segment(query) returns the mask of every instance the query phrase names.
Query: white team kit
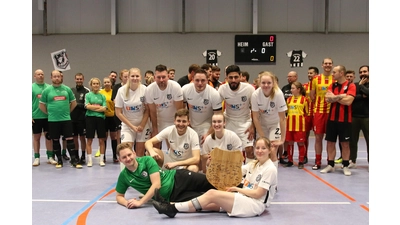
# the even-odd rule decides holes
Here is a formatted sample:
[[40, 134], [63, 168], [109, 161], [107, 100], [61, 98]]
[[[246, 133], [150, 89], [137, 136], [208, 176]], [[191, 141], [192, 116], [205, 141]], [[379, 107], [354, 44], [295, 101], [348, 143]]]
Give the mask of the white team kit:
[[238, 135], [234, 132], [230, 130], [225, 129], [223, 137], [220, 140], [215, 134], [215, 139], [213, 139], [211, 135], [208, 135], [205, 140], [203, 146], [201, 153], [201, 155], [209, 154], [214, 148], [218, 148], [224, 150], [230, 150], [234, 151], [237, 150], [242, 151], [242, 142]]
[[185, 160], [192, 157], [192, 150], [200, 150], [200, 146], [198, 137], [196, 132], [191, 128], [187, 127], [186, 133], [180, 136], [177, 132], [175, 125], [171, 125], [164, 129], [155, 136], [161, 143], [164, 140], [168, 140], [169, 146], [170, 146], [165, 156], [164, 162], [168, 162], [180, 161]]
[[243, 189], [254, 189], [258, 187], [268, 190], [263, 196], [257, 199], [252, 198], [244, 195], [240, 193], [235, 193], [235, 197], [232, 212], [227, 214], [230, 216], [241, 217], [246, 217], [259, 215], [263, 213], [266, 207], [269, 207], [271, 202], [273, 199], [276, 191], [277, 181], [277, 169], [273, 163], [269, 158], [263, 165], [258, 164], [254, 166], [255, 161], [242, 166], [242, 174], [246, 174], [243, 183]]
[[[122, 109], [122, 114], [135, 126], [139, 126], [143, 118], [143, 114], [145, 110], [145, 93], [146, 87], [141, 83], [135, 91], [129, 89], [128, 98], [126, 94], [127, 86], [125, 85], [119, 88], [114, 101], [115, 103], [115, 107]], [[141, 133], [137, 133], [130, 129], [126, 124], [122, 122], [121, 131], [121, 141], [132, 142], [136, 141], [140, 142], [144, 142], [150, 138], [151, 131], [150, 126], [150, 120], [148, 120], [146, 125]]]
[[280, 120], [279, 116], [279, 112], [285, 112], [287, 109], [287, 105], [283, 93], [280, 89], [276, 89], [275, 92], [274, 98], [266, 97], [265, 96], [261, 88], [255, 90], [251, 98], [251, 107], [252, 111], [258, 112], [260, 116], [260, 120], [261, 126], [265, 134], [271, 140], [280, 140], [280, 126], [279, 122]]
[[222, 108], [222, 101], [220, 96], [217, 90], [207, 84], [206, 87], [202, 92], [198, 93], [195, 88], [194, 83], [190, 83], [182, 86], [183, 96], [183, 101], [187, 103], [190, 117], [190, 122], [191, 126], [198, 134], [200, 136], [207, 132], [211, 125], [211, 119], [213, 115], [214, 111]]
[[171, 80], [168, 80], [167, 86], [165, 90], [160, 90], [156, 82], [151, 83], [146, 89], [145, 98], [147, 104], [156, 104], [158, 127], [159, 131], [170, 125], [174, 124], [174, 116], [177, 109], [176, 108], [174, 102], [177, 101], [182, 101], [183, 99], [182, 89], [180, 85], [176, 82]]
[[242, 141], [243, 145], [243, 148], [250, 146], [253, 146], [253, 142], [248, 139], [248, 134], [244, 132], [250, 127], [252, 122], [251, 115], [251, 110], [250, 105], [251, 97], [254, 91], [254, 87], [250, 84], [241, 82], [238, 89], [234, 91], [230, 89], [229, 84], [221, 85], [218, 90], [219, 94], [225, 102], [225, 110], [224, 114], [226, 119], [226, 129], [228, 129], [236, 132]]

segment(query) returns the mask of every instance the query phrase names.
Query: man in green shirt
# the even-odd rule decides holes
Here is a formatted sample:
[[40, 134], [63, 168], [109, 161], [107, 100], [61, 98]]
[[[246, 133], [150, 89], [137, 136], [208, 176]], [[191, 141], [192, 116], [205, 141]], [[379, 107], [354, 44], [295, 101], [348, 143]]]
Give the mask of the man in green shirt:
[[[39, 109], [39, 101], [41, 97], [43, 90], [51, 85], [44, 82], [44, 73], [42, 69], [37, 69], [34, 74], [35, 81], [32, 85], [32, 125], [33, 139], [34, 157], [35, 159], [32, 165], [35, 166], [40, 166], [40, 140], [43, 132], [47, 136], [48, 128], [48, 116]], [[51, 140], [46, 138], [46, 144], [48, 163], [54, 165], [57, 163], [54, 159]]]
[[58, 160], [56, 168], [60, 168], [63, 167], [63, 163], [61, 153], [60, 136], [65, 137], [67, 144], [67, 148], [71, 157], [71, 163], [75, 168], [79, 169], [83, 167], [77, 162], [79, 161], [78, 150], [75, 149], [75, 145], [73, 139], [73, 131], [72, 122], [70, 117], [70, 113], [77, 105], [75, 97], [71, 89], [65, 85], [62, 84], [62, 77], [59, 70], [53, 70], [51, 74], [52, 85], [51, 85], [43, 91], [40, 100], [39, 108], [46, 114], [48, 115], [48, 119], [50, 138], [53, 142], [53, 148]]
[[[175, 170], [161, 170], [156, 161], [150, 156], [136, 157], [136, 153], [132, 150], [132, 146], [128, 143], [122, 143], [117, 146], [117, 154], [119, 161], [123, 163], [125, 167], [120, 173], [116, 187], [116, 199], [118, 203], [129, 209], [136, 208], [141, 206], [152, 198], [153, 198], [155, 189], [159, 189], [159, 194], [166, 200], [173, 202], [186, 201], [199, 196], [203, 193], [210, 189], [216, 189], [208, 181], [205, 174], [193, 172], [185, 169]], [[130, 186], [132, 188], [145, 195], [140, 199], [125, 199], [125, 193]]]

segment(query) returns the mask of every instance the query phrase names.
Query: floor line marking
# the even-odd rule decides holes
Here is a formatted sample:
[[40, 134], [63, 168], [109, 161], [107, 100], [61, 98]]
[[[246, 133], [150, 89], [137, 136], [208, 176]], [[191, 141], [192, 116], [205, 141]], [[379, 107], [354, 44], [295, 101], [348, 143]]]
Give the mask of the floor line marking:
[[115, 188], [116, 182], [113, 184], [107, 189], [98, 196], [96, 197], [87, 204], [81, 209], [74, 214], [63, 223], [61, 224], [66, 225], [69, 223], [74, 219], [80, 215], [86, 210], [89, 208], [93, 207], [93, 206], [98, 200], [103, 198], [108, 195], [111, 191], [115, 190]]
[[362, 204], [361, 203], [360, 207], [369, 212], [369, 207], [366, 206]]
[[357, 201], [356, 200], [336, 187], [323, 179], [310, 171], [308, 169], [304, 168], [302, 169], [307, 172], [309, 174], [313, 176], [320, 181], [324, 183], [342, 195], [348, 199], [353, 202]]

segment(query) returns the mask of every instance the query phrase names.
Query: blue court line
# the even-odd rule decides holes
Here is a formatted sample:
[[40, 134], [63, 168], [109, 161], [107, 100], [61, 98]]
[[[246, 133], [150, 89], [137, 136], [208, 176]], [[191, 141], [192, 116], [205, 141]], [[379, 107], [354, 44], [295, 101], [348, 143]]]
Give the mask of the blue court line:
[[70, 222], [76, 218], [91, 206], [101, 198], [107, 193], [112, 190], [116, 186], [116, 182], [113, 184], [107, 189], [103, 192], [88, 203], [81, 209], [74, 214], [63, 223], [62, 224], [62, 225], [66, 225], [70, 223]]

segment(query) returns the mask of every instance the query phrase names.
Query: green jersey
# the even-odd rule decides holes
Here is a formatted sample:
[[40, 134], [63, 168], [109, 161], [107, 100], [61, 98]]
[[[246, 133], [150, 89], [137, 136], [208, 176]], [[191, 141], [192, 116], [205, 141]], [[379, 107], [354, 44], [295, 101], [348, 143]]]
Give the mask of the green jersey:
[[76, 100], [74, 95], [72, 91], [68, 86], [61, 84], [60, 86], [56, 87], [50, 84], [49, 87], [43, 90], [40, 102], [46, 105], [48, 114], [48, 121], [53, 122], [66, 121], [71, 120], [70, 115], [70, 103]]
[[[107, 106], [106, 103], [106, 99], [104, 95], [100, 93], [95, 93], [91, 91], [85, 95], [85, 108], [88, 104], [93, 105], [97, 105], [105, 107]], [[103, 112], [98, 112], [87, 109], [86, 112], [86, 116], [90, 116], [99, 117], [105, 119], [105, 113]]]
[[50, 86], [49, 84], [45, 83], [42, 84], [34, 83], [32, 85], [32, 119], [47, 119], [48, 117], [49, 116], [39, 109], [39, 103], [42, 93], [44, 89]]
[[118, 193], [125, 194], [126, 190], [131, 187], [143, 194], [146, 194], [152, 184], [150, 179], [150, 175], [154, 173], [160, 173], [161, 187], [160, 192], [161, 196], [168, 200], [169, 200], [174, 186], [174, 178], [177, 170], [161, 170], [155, 160], [150, 156], [137, 157], [138, 167], [134, 172], [128, 170], [126, 167], [121, 171], [117, 181], [116, 190]]

